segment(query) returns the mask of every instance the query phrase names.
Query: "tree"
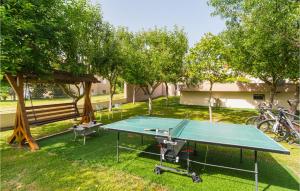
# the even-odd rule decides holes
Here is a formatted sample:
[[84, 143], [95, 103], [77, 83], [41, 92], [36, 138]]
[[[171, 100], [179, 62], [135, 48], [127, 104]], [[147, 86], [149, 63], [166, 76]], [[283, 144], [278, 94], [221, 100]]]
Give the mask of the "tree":
[[[152, 98], [149, 100], [156, 88], [163, 82], [166, 84], [166, 92], [168, 92], [167, 83], [177, 83], [182, 73], [183, 63], [182, 59], [187, 50], [187, 41], [186, 34], [179, 28], [175, 27], [173, 31], [168, 31], [166, 28], [143, 31], [134, 35], [132, 33], [128, 39], [127, 54], [128, 59], [130, 60], [125, 68], [124, 77], [125, 81], [133, 85], [133, 104], [135, 101], [135, 96], [138, 86], [140, 86], [142, 90], [148, 97], [149, 102], [151, 104]], [[156, 73], [150, 73], [149, 68], [153, 68], [150, 70]], [[149, 109], [150, 109], [152, 105], [150, 104]], [[146, 77], [150, 77], [147, 80]]]
[[219, 15], [226, 19], [227, 28], [226, 32], [226, 36], [231, 49], [230, 63], [235, 70], [242, 71], [265, 82], [270, 88], [270, 103], [273, 104], [275, 95], [278, 88], [282, 81], [289, 78], [291, 73], [296, 73], [299, 80], [299, 51], [298, 53], [299, 43], [297, 31], [299, 27], [297, 12], [299, 8], [297, 1], [276, 0], [272, 1], [266, 0], [242, 0], [238, 1], [216, 0], [210, 0], [210, 3], [215, 9], [214, 15]]
[[[30, 132], [29, 123], [26, 114], [24, 99], [24, 74], [28, 75], [32, 74], [40, 78], [52, 78], [53, 72], [57, 69], [75, 74], [84, 74], [89, 72], [89, 66], [87, 62], [90, 55], [88, 50], [83, 51], [81, 47], [90, 48], [91, 39], [93, 39], [93, 35], [102, 26], [99, 8], [93, 6], [85, 0], [78, 0], [68, 1], [58, 0], [40, 1], [24, 0], [20, 1], [16, 0], [3, 0], [0, 5], [1, 27], [1, 57], [0, 55], [1, 68], [0, 77], [5, 76], [18, 98], [15, 127], [13, 134], [9, 140], [10, 144], [17, 140], [22, 145], [26, 140], [33, 151], [39, 148], [37, 144], [32, 137]], [[90, 100], [86, 99], [83, 118], [86, 122], [87, 112], [91, 110], [90, 104]], [[91, 83], [87, 83], [86, 90], [90, 90]], [[88, 98], [88, 92], [86, 97]]]
[[50, 77], [49, 73], [54, 69], [58, 69], [79, 74], [87, 72], [88, 68], [85, 61], [81, 61], [88, 57], [88, 50], [83, 51], [83, 46], [85, 50], [91, 47], [87, 44], [91, 42], [92, 36], [102, 24], [102, 19], [98, 8], [89, 4], [86, 0], [64, 1], [60, 0], [38, 1], [25, 0], [21, 1], [11, 0], [4, 0], [0, 7], [1, 11], [1, 45], [2, 49], [1, 56], [1, 75], [8, 73], [12, 74], [23, 73], [28, 73], [39, 74], [39, 76]]
[[144, 80], [144, 71], [142, 66], [144, 61], [143, 57], [143, 53], [140, 48], [141, 46], [140, 40], [136, 37], [138, 36], [133, 34], [134, 33], [129, 33], [127, 40], [127, 51], [126, 53], [128, 61], [125, 66], [123, 72], [122, 77], [126, 82], [127, 83], [133, 85], [133, 101], [132, 99], [133, 104], [135, 104], [135, 100], [136, 94], [139, 89], [138, 87], [144, 83], [143, 78]]
[[61, 63], [57, 66], [59, 70], [66, 70], [72, 72], [76, 74], [87, 73], [91, 73], [91, 64], [93, 57], [96, 45], [99, 41], [99, 36], [101, 37], [106, 31], [106, 24], [102, 20], [101, 12], [99, 7], [89, 4], [87, 0], [78, 0], [67, 4], [64, 11], [67, 19], [63, 20], [65, 26], [67, 25], [65, 32], [61, 38], [62, 50], [62, 54], [60, 57], [60, 61]]
[[163, 82], [165, 83], [166, 91], [166, 97], [168, 103], [168, 97], [169, 93], [168, 88], [168, 83], [171, 83], [175, 85], [175, 89], [177, 84], [181, 79], [183, 75], [183, 59], [188, 49], [188, 41], [186, 35], [183, 30], [175, 26], [173, 30], [174, 31], [165, 31], [166, 37], [161, 40], [163, 40], [165, 45], [166, 45], [165, 50], [168, 51], [168, 60], [167, 60], [163, 63], [162, 64]]
[[186, 58], [186, 64], [188, 76], [190, 79], [189, 81], [194, 85], [200, 82], [204, 81], [208, 81], [210, 85], [209, 92], [209, 96], [208, 103], [210, 120], [212, 123], [212, 90], [214, 83], [218, 82], [222, 82], [226, 81], [226, 79], [230, 77], [226, 59], [225, 45], [220, 36], [215, 36], [210, 33], [206, 33], [201, 39], [200, 42], [195, 45], [195, 47], [191, 48]]
[[116, 30], [111, 26], [107, 24], [106, 29], [104, 36], [100, 36], [101, 40], [99, 42], [96, 46], [96, 50], [93, 59], [92, 63], [93, 67], [92, 68], [95, 73], [100, 75], [109, 81], [110, 85], [110, 89], [109, 94], [110, 94], [109, 105], [109, 111], [113, 110], [112, 109], [112, 103], [113, 97], [115, 93], [118, 80], [120, 78], [127, 60], [125, 54], [126, 46], [127, 44], [125, 42], [128, 35], [126, 29], [122, 28]]
[[140, 78], [136, 81], [148, 98], [148, 114], [151, 115], [152, 113], [152, 104], [153, 94], [156, 89], [163, 81], [163, 67], [164, 63], [169, 61], [170, 56], [170, 52], [164, 39], [167, 35], [165, 30], [156, 28], [152, 30], [139, 32], [136, 36], [135, 42], [137, 50], [136, 49], [135, 55], [137, 58], [138, 68], [136, 72], [140, 73], [134, 76]]
[[165, 40], [164, 40], [167, 36], [166, 29], [161, 29], [156, 28], [148, 31], [142, 31], [135, 34], [130, 38], [130, 46], [128, 46], [127, 57], [129, 58], [126, 66], [124, 70], [123, 78], [129, 83], [134, 84], [134, 86], [139, 86], [148, 98], [148, 114], [151, 115], [152, 113], [152, 104], [153, 94], [156, 89], [163, 81], [163, 64], [169, 61], [170, 53]]

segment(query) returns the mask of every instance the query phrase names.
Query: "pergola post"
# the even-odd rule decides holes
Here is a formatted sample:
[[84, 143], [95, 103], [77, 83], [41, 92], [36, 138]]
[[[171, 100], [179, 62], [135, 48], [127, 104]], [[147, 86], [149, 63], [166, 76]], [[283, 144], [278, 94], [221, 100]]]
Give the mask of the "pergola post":
[[15, 78], [13, 76], [9, 74], [5, 74], [5, 76], [7, 80], [13, 89], [18, 98], [16, 113], [16, 116], [14, 130], [12, 136], [8, 139], [8, 143], [11, 144], [15, 142], [15, 141], [21, 146], [27, 141], [32, 151], [33, 150], [38, 150], [39, 146], [31, 135], [30, 129], [27, 117], [26, 116], [25, 104], [24, 97], [24, 82], [23, 75], [18, 74]]
[[84, 93], [84, 102], [83, 115], [81, 121], [81, 123], [87, 123], [95, 119], [94, 113], [91, 102], [90, 95], [92, 83], [90, 82], [85, 82]]

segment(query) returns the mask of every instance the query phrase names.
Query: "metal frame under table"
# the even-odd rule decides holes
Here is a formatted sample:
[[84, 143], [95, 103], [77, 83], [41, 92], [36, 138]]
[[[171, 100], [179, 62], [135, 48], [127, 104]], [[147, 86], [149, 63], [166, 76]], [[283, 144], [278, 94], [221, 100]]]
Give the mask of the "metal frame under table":
[[[119, 162], [120, 149], [123, 149], [132, 151], [136, 151], [142, 153], [150, 154], [151, 155], [160, 156], [160, 164], [155, 166], [155, 168], [159, 168], [166, 171], [169, 171], [185, 175], [190, 176], [192, 177], [194, 182], [194, 176], [195, 174], [190, 172], [190, 169], [191, 163], [201, 164], [201, 165], [214, 167], [226, 169], [231, 170], [240, 171], [254, 174], [255, 182], [255, 190], [258, 191], [258, 159], [257, 161], [258, 155], [258, 151], [254, 149], [254, 170], [250, 170], [237, 168], [219, 165], [211, 164], [208, 163], [191, 160], [190, 161], [189, 152], [187, 152], [187, 156], [186, 163], [187, 161], [187, 166], [186, 170], [183, 170], [175, 168], [168, 167], [163, 165], [163, 163], [162, 154], [160, 154], [152, 152], [145, 151], [124, 146], [120, 146], [120, 131], [117, 131], [117, 140], [116, 145], [117, 151], [117, 162]], [[242, 149], [244, 148], [240, 148], [240, 162], [242, 162]], [[188, 140], [185, 140], [188, 147], [189, 143]], [[135, 133], [138, 134], [140, 133]]]
[[83, 141], [83, 145], [85, 145], [86, 140], [86, 136], [96, 133], [95, 128], [99, 127], [98, 128], [98, 132], [99, 132], [99, 128], [104, 124], [100, 123], [88, 123], [86, 124], [82, 124], [72, 128], [74, 133], [74, 141], [76, 141], [77, 136], [81, 136], [85, 139]]

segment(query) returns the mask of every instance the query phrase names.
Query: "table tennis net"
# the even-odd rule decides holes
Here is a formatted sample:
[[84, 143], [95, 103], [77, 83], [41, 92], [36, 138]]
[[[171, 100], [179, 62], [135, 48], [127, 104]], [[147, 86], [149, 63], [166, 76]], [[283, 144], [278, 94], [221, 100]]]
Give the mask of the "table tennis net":
[[182, 120], [179, 124], [174, 127], [175, 128], [170, 129], [170, 136], [173, 137], [179, 137], [185, 127], [189, 121], [190, 120]]

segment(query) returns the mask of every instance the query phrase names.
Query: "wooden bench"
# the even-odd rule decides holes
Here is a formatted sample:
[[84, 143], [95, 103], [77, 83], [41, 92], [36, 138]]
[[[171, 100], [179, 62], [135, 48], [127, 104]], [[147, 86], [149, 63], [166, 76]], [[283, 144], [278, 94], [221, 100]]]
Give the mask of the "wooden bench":
[[31, 125], [41, 125], [65, 120], [69, 119], [73, 119], [79, 117], [81, 117], [80, 116], [76, 103], [61, 103], [61, 104], [41, 105], [29, 107], [25, 107], [27, 118], [30, 126]]

